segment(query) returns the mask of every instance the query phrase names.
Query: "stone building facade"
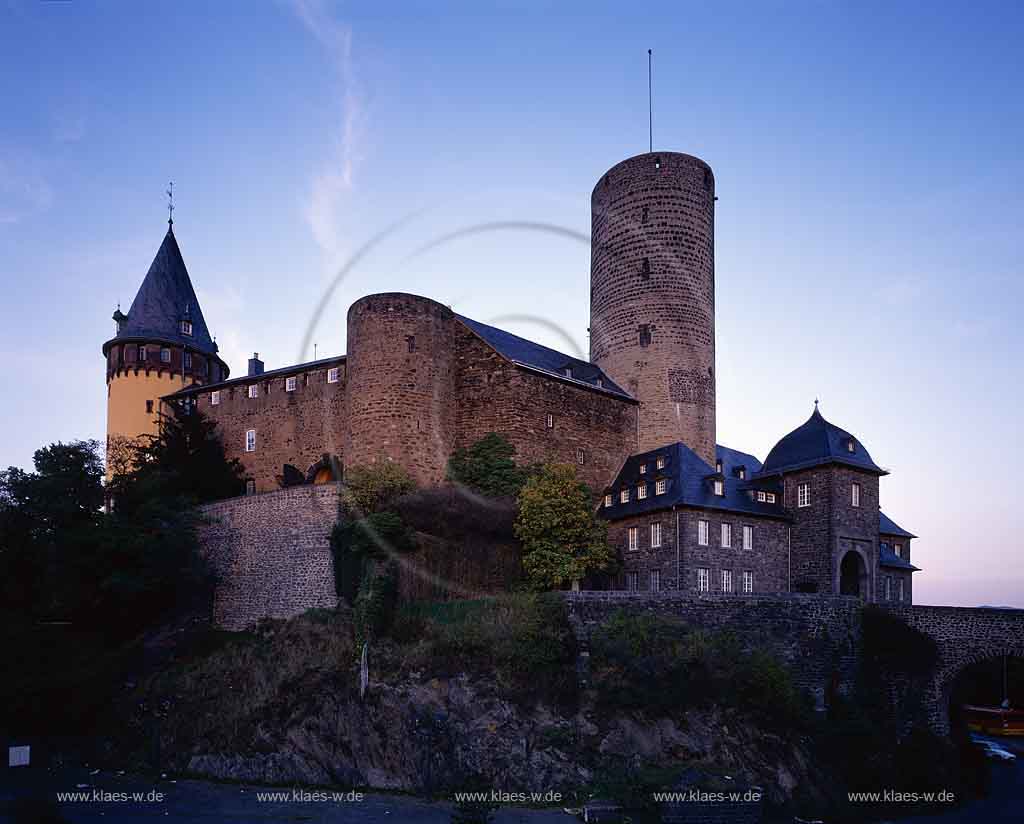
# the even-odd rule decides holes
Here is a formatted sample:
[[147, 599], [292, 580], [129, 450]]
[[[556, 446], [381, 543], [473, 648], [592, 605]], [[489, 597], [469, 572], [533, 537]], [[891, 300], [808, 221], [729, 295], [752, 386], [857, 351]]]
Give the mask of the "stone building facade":
[[[594, 493], [622, 563], [621, 575], [584, 584], [625, 590], [739, 594], [799, 592], [854, 595], [869, 601], [911, 601], [910, 536], [880, 511], [880, 479], [886, 475], [855, 436], [825, 420], [817, 408], [805, 423], [778, 441], [765, 460], [721, 446], [716, 439], [714, 176], [706, 162], [689, 155], [661, 151], [629, 158], [602, 175], [592, 193], [591, 360], [578, 359], [462, 315], [429, 298], [400, 293], [372, 294], [354, 302], [347, 313], [346, 355], [266, 371], [255, 355], [245, 376], [231, 378], [207, 329], [173, 232], [169, 231], [128, 314], [115, 313], [118, 334], [105, 344], [112, 434], [153, 433], [152, 400], [202, 412], [216, 422], [229, 456], [239, 458], [246, 471], [249, 493], [262, 494], [297, 485], [343, 481], [345, 466], [399, 462], [424, 486], [442, 482], [451, 453], [494, 431], [510, 440], [521, 463], [571, 463]], [[158, 390], [138, 381], [153, 372], [171, 377], [154, 399], [121, 390], [132, 382], [144, 395]], [[159, 362], [151, 365], [150, 346], [160, 346]]]

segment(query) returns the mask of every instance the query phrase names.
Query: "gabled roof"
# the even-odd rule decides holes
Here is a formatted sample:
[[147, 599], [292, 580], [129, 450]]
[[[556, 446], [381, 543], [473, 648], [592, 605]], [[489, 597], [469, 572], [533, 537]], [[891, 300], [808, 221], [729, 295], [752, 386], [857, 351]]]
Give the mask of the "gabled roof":
[[[500, 354], [517, 365], [553, 376], [570, 383], [580, 384], [592, 389], [621, 397], [628, 400], [635, 400], [615, 383], [598, 367], [593, 364], [538, 344], [505, 331], [456, 314], [457, 318]], [[567, 368], [572, 374], [566, 375]]]
[[[709, 477], [716, 474], [714, 469], [682, 442], [677, 442], [661, 448], [629, 456], [614, 481], [604, 492], [613, 496], [611, 507], [600, 506], [599, 514], [606, 519], [612, 520], [677, 506], [700, 507], [782, 519], [790, 519], [781, 504], [760, 503], [750, 497], [748, 482], [738, 478], [730, 471], [734, 460], [749, 467], [760, 464], [753, 456], [720, 446], [715, 450], [723, 460], [723, 496], [715, 495]], [[647, 496], [644, 500], [637, 497], [636, 486], [644, 481], [648, 484]], [[660, 479], [667, 480], [666, 492], [661, 495], [655, 494], [655, 482]], [[620, 493], [623, 488], [630, 489], [630, 500], [626, 503], [620, 503]], [[665, 467], [657, 470], [658, 457], [664, 457]], [[646, 472], [641, 475], [640, 464], [646, 464]]]
[[256, 375], [246, 375], [214, 383], [200, 384], [193, 384], [168, 395], [164, 398], [173, 398], [199, 394], [230, 387], [262, 382], [269, 379], [296, 374], [316, 368], [335, 365], [346, 361], [347, 355], [338, 355], [265, 371]]
[[879, 562], [880, 566], [902, 569], [913, 571], [921, 571], [905, 559], [898, 556], [890, 549], [880, 546], [879, 551]]
[[[863, 444], [848, 432], [825, 420], [816, 406], [813, 413], [805, 423], [782, 438], [769, 453], [760, 471], [759, 476], [768, 476], [824, 464], [837, 463], [858, 468], [881, 475], [889, 473], [875, 464]], [[852, 442], [852, 452], [849, 447]]]
[[879, 530], [880, 534], [897, 536], [909, 538], [916, 538], [917, 536], [905, 530], [893, 521], [887, 516], [883, 512], [879, 511]]
[[[122, 315], [117, 335], [103, 346], [105, 354], [113, 342], [131, 339], [155, 340], [189, 347], [210, 354], [215, 354], [218, 349], [209, 332], [172, 228], [170, 226], [126, 316]], [[182, 334], [179, 323], [183, 320], [189, 320], [192, 325], [192, 335]]]

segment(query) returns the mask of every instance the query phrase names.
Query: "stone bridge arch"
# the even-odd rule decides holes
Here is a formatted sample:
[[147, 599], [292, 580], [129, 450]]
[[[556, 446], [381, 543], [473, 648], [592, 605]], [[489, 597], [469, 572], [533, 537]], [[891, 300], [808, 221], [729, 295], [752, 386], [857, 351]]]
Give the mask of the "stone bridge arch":
[[979, 608], [912, 606], [891, 609], [911, 626], [932, 638], [936, 643], [939, 655], [938, 664], [930, 680], [922, 702], [929, 726], [938, 734], [947, 735], [951, 732], [949, 707], [956, 678], [969, 666], [1005, 655], [1024, 658], [1024, 610]]

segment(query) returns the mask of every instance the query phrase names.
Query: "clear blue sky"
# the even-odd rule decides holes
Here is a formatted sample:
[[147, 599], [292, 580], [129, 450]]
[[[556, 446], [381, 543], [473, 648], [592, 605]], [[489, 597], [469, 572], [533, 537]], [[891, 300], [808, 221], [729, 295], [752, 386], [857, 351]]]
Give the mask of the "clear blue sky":
[[[0, 260], [5, 401], [0, 410], [0, 464], [29, 465], [33, 448], [57, 439], [104, 437], [105, 392], [100, 344], [112, 334], [111, 311], [129, 305], [166, 229], [163, 190], [175, 180], [175, 230], [211, 328], [237, 375], [248, 353], [258, 349], [271, 369], [313, 355], [299, 350], [311, 313], [340, 262], [381, 229], [408, 215], [416, 215], [377, 247], [340, 287], [314, 334], [320, 355], [344, 351], [346, 307], [373, 290], [405, 290], [430, 295], [481, 321], [512, 313], [538, 315], [562, 326], [587, 349], [589, 249], [557, 236], [501, 232], [463, 239], [414, 256], [432, 238], [477, 223], [508, 220], [542, 221], [589, 233], [589, 191], [606, 167], [647, 147], [646, 49], [654, 48], [655, 146], [697, 154], [714, 166], [717, 188], [718, 440], [763, 457], [778, 438], [805, 420], [817, 395], [827, 418], [855, 433], [893, 474], [882, 481], [883, 508], [916, 534], [917, 601], [1024, 604], [1016, 470], [1021, 464], [1021, 267], [1024, 13], [1018, 3], [782, 3], [690, 4], [190, 2], [174, 4], [0, 2]], [[565, 345], [540, 325], [520, 322], [507, 327], [559, 348]]]

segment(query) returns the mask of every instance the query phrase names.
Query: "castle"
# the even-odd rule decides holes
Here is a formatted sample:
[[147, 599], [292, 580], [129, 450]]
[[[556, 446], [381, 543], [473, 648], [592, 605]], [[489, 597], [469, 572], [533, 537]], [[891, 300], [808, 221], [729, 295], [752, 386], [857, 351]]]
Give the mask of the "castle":
[[764, 462], [716, 443], [714, 174], [704, 161], [682, 153], [650, 152], [620, 162], [603, 174], [592, 193], [591, 360], [580, 360], [458, 314], [429, 298], [399, 293], [374, 294], [356, 301], [348, 311], [346, 354], [267, 371], [255, 354], [246, 375], [232, 379], [204, 319], [175, 237], [172, 223], [128, 313], [115, 312], [116, 335], [103, 345], [108, 387], [108, 439], [156, 434], [161, 404], [187, 404], [215, 421], [229, 456], [238, 458], [245, 470], [249, 495], [289, 486], [338, 482], [345, 466], [395, 460], [424, 485], [442, 482], [450, 453], [496, 431], [512, 442], [519, 462], [571, 462], [595, 493], [623, 567], [618, 579], [599, 584], [625, 590], [742, 593], [808, 592], [855, 595], [869, 602], [912, 602], [911, 535], [880, 511], [880, 480], [886, 474], [855, 436], [827, 421], [819, 411], [773, 446]]

